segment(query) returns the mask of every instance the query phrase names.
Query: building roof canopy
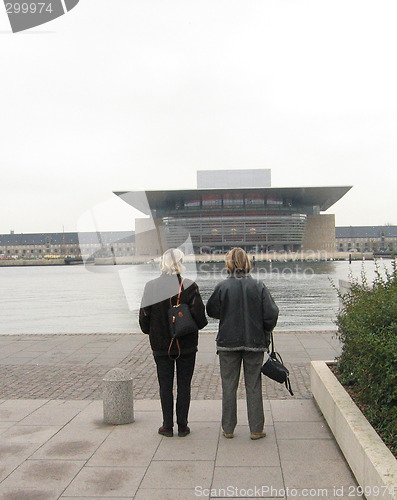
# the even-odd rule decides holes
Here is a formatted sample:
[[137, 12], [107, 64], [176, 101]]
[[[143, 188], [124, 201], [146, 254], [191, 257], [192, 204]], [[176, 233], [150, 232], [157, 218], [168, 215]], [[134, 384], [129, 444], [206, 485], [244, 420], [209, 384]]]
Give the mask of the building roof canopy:
[[284, 187], [220, 189], [203, 189], [181, 190], [155, 191], [135, 191], [115, 192], [115, 194], [132, 206], [146, 215], [150, 215], [152, 210], [164, 208], [170, 203], [178, 201], [193, 201], [201, 198], [206, 195], [218, 196], [221, 197], [226, 193], [230, 194], [235, 193], [242, 193], [246, 196], [261, 193], [265, 196], [273, 196], [278, 198], [290, 200], [293, 205], [300, 206], [318, 206], [321, 211], [325, 211], [338, 201], [350, 190], [352, 186], [338, 186], [336, 187]]

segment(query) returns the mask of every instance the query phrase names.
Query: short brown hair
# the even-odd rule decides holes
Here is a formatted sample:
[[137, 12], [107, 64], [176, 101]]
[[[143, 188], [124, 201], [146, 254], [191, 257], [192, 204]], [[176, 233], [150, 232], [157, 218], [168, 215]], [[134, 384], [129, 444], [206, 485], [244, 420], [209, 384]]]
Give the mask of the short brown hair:
[[251, 265], [247, 253], [243, 249], [239, 247], [235, 247], [230, 250], [226, 255], [226, 263], [227, 269], [229, 273], [234, 273], [237, 271], [248, 273], [251, 269]]

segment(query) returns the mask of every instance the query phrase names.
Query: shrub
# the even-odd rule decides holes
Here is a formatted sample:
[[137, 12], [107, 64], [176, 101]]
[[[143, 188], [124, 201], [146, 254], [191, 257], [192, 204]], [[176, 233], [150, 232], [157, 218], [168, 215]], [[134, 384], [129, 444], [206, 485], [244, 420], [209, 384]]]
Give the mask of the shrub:
[[338, 335], [342, 343], [342, 354], [338, 359], [337, 368], [338, 374], [342, 383], [352, 387], [356, 401], [363, 411], [369, 421], [382, 437], [393, 453], [397, 455], [397, 266], [394, 260], [392, 272], [384, 271], [384, 277], [376, 264], [376, 276], [370, 287], [363, 270], [360, 280], [351, 279], [351, 288], [349, 292], [343, 295], [338, 291], [339, 296], [342, 302], [342, 307], [337, 316]]

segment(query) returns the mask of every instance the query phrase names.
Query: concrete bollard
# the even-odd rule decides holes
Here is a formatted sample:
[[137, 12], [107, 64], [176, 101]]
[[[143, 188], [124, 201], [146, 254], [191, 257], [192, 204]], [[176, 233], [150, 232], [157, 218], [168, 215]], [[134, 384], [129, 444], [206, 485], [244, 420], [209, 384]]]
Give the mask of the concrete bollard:
[[131, 377], [124, 369], [118, 368], [114, 368], [107, 373], [103, 379], [104, 384], [103, 393], [103, 402], [104, 422], [108, 424], [113, 424], [117, 425], [124, 424], [128, 424], [134, 422], [133, 395], [133, 381]]

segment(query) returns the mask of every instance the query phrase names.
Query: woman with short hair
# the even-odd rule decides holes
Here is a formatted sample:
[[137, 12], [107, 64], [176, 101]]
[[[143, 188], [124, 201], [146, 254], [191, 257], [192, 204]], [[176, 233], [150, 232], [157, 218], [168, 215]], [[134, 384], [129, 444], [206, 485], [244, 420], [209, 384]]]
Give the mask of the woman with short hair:
[[207, 303], [206, 309], [209, 316], [220, 320], [218, 334], [216, 340], [219, 358], [223, 397], [222, 402], [222, 421], [223, 435], [227, 438], [233, 438], [235, 427], [237, 423], [237, 390], [240, 376], [241, 364], [243, 364], [249, 426], [251, 439], [259, 439], [265, 437], [261, 376], [264, 354], [268, 349], [270, 342], [270, 335], [277, 322], [279, 310], [266, 286], [261, 282], [254, 280], [250, 274], [251, 267], [248, 255], [242, 248], [237, 247], [230, 250], [226, 256], [227, 278], [216, 285], [215, 289]]
[[[184, 253], [178, 249], [169, 249], [163, 255], [160, 262], [161, 275], [157, 278], [148, 282], [145, 287], [139, 314], [139, 321], [142, 332], [149, 335], [149, 339], [157, 369], [163, 418], [163, 424], [158, 430], [159, 434], [168, 437], [173, 437], [174, 413], [173, 385], [175, 368], [177, 376], [176, 417], [178, 428], [178, 436], [183, 437], [190, 433], [190, 429], [187, 425], [191, 391], [191, 382], [194, 370], [198, 341], [198, 330], [204, 328], [207, 323], [204, 306], [196, 283], [187, 279], [182, 279], [181, 275], [185, 270], [183, 263]], [[188, 304], [190, 312], [197, 325], [197, 330], [179, 338], [177, 343], [171, 343], [172, 338], [169, 327], [168, 310], [175, 304], [180, 291], [180, 302]]]

